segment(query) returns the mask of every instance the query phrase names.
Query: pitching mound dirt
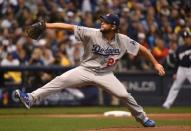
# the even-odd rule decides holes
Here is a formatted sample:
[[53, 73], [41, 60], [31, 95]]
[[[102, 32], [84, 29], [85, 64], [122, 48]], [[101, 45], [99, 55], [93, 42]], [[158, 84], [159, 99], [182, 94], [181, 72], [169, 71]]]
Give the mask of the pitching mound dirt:
[[149, 128], [139, 127], [135, 127], [119, 128], [113, 128], [101, 129], [87, 130], [88, 131], [191, 131], [191, 126], [162, 126], [160, 127]]

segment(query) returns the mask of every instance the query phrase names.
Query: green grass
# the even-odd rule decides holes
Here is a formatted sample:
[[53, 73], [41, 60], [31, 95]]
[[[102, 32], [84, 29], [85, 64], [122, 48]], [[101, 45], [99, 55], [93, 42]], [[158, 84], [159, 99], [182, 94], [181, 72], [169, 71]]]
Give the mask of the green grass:
[[[50, 131], [72, 131], [90, 129], [100, 128], [113, 127], [119, 127], [138, 126], [142, 126], [133, 119], [123, 118], [74, 118], [48, 118], [43, 116], [39, 116], [39, 114], [103, 114], [103, 112], [113, 110], [128, 110], [124, 107], [65, 107], [59, 108], [33, 108], [29, 110], [28, 110], [24, 108], [10, 108], [0, 109], [0, 131], [43, 131], [41, 130]], [[169, 110], [165, 110], [161, 108], [153, 107], [147, 107], [146, 106], [145, 111], [149, 113], [191, 113], [191, 107], [176, 107]], [[187, 125], [191, 126], [191, 120], [157, 120], [157, 125], [161, 126], [166, 125]]]
[[[117, 110], [119, 110], [128, 111], [126, 107], [123, 107], [113, 106], [111, 107], [55, 107], [48, 107], [50, 108], [44, 107], [41, 108], [37, 107], [33, 108], [29, 110], [28, 110], [24, 108], [6, 108], [0, 109], [0, 115], [7, 115], [12, 114], [10, 115], [27, 114], [25, 115], [30, 114], [100, 114], [106, 111]], [[144, 110], [149, 113], [191, 113], [191, 107], [174, 107], [169, 110], [166, 110], [159, 107], [145, 107]]]
[[121, 118], [122, 119], [112, 119], [106, 118], [102, 119], [96, 118], [48, 118], [28, 117], [27, 116], [27, 120], [24, 116], [21, 117], [9, 118], [1, 120], [0, 121], [1, 124], [0, 129], [2, 131], [22, 131], [20, 130], [27, 131], [43, 131], [41, 130], [50, 131], [70, 131], [80, 129], [80, 130], [84, 129], [88, 129], [104, 127], [111, 127], [111, 126], [115, 127], [120, 126], [135, 125], [137, 124], [135, 121]]
[[168, 110], [158, 107], [145, 107], [144, 110], [149, 113], [191, 113], [191, 107], [172, 107], [172, 108]]
[[6, 115], [11, 113], [12, 114], [98, 114], [102, 113], [106, 111], [115, 110], [127, 110], [127, 108], [123, 107], [59, 107], [53, 108], [55, 107], [49, 108], [51, 107], [47, 108], [43, 107], [44, 108], [33, 108], [29, 110], [28, 110], [24, 108], [10, 108], [0, 109], [0, 115]]

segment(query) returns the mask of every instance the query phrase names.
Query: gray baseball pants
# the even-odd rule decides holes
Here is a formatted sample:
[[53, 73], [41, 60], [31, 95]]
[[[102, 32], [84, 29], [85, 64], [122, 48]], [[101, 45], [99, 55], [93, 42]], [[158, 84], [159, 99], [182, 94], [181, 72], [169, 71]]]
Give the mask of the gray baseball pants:
[[136, 119], [138, 121], [142, 122], [146, 117], [146, 115], [141, 106], [137, 104], [137, 103], [130, 93], [128, 93], [126, 89], [122, 83], [116, 78], [112, 72], [106, 73], [97, 73], [87, 68], [80, 66], [61, 74], [63, 75], [61, 75], [56, 77], [51, 81], [42, 87], [32, 92], [31, 94], [35, 100], [40, 100], [44, 98], [46, 96], [52, 93], [57, 92], [65, 88], [80, 87], [84, 86], [85, 85], [96, 85], [107, 91], [113, 95], [117, 97], [122, 100], [124, 100], [128, 108], [131, 113]]

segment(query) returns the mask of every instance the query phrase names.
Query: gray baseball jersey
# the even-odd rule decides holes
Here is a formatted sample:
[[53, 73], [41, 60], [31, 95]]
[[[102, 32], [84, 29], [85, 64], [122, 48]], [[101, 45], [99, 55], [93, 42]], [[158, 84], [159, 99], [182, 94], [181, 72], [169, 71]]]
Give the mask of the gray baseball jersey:
[[139, 44], [135, 41], [131, 39], [125, 35], [117, 33], [115, 35], [114, 39], [110, 42], [104, 38], [102, 32], [98, 29], [90, 28], [79, 26], [75, 26], [74, 31], [75, 36], [77, 40], [82, 41], [84, 45], [84, 49], [85, 51], [82, 60], [81, 65], [88, 68], [93, 70], [97, 72], [106, 72], [113, 71], [118, 61], [126, 52], [132, 54], [132, 55], [136, 55], [138, 52], [139, 48]]
[[124, 35], [120, 34], [116, 34], [114, 39], [110, 43], [105, 39], [99, 29], [94, 29], [85, 27], [75, 26], [74, 34], [76, 38], [84, 43], [84, 53], [81, 65], [58, 76], [48, 83], [42, 87], [30, 93], [33, 97], [35, 101], [39, 100], [52, 93], [60, 90], [66, 88], [81, 87], [85, 85], [96, 85], [100, 87], [121, 99], [125, 101], [128, 108], [136, 119], [141, 122], [147, 119], [146, 115], [141, 106], [137, 104], [133, 97], [129, 94], [124, 86], [114, 75], [112, 71], [115, 67], [116, 64], [121, 57], [127, 52], [131, 54], [136, 55], [139, 49], [139, 44], [128, 37]]

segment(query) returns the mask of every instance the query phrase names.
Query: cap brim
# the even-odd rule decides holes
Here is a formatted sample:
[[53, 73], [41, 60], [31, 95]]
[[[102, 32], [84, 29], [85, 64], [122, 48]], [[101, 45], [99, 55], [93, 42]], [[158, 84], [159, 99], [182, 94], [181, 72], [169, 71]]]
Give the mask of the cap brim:
[[100, 16], [100, 19], [110, 24], [111, 24], [108, 20], [106, 16]]

